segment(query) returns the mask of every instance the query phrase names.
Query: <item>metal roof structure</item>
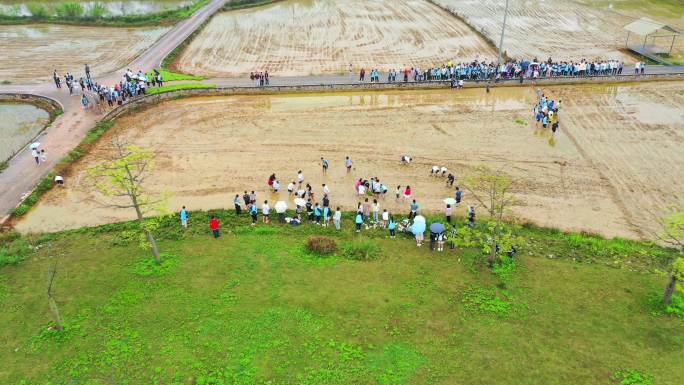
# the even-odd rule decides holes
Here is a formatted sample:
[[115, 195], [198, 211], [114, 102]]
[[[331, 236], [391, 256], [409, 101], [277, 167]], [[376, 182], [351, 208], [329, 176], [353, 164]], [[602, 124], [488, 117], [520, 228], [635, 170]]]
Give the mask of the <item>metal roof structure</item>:
[[644, 17], [643, 17], [625, 26], [624, 25], [624, 29], [632, 33], [642, 36], [646, 36], [651, 35], [657, 31], [662, 30], [669, 31], [670, 33], [663, 34], [659, 34], [658, 37], [669, 36], [676, 36], [681, 35], [679, 31], [663, 23]]

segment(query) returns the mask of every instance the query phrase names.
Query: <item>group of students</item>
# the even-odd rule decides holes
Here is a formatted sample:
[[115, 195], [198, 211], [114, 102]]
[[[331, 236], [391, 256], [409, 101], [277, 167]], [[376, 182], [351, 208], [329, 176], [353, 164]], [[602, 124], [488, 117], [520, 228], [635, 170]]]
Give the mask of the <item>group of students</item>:
[[[94, 104], [103, 109], [105, 104], [112, 108], [115, 105], [121, 105], [129, 99], [146, 94], [148, 88], [157, 86], [162, 88], [164, 81], [162, 74], [156, 69], [148, 73], [139, 70], [136, 74], [128, 68], [118, 83], [110, 86], [102, 85], [92, 80], [91, 75], [90, 68], [87, 63], [85, 66], [85, 78], [81, 77], [78, 81], [81, 91], [81, 103], [84, 109], [88, 109]], [[64, 78], [69, 90], [71, 96], [74, 92], [75, 80], [73, 75], [67, 72]], [[61, 88], [61, 78], [55, 68], [53, 75], [53, 79], [57, 88]]]
[[541, 122], [541, 124], [544, 129], [550, 127], [553, 133], [555, 133], [559, 126], [559, 117], [558, 117], [561, 101], [560, 99], [556, 104], [554, 100], [549, 100], [541, 91], [540, 89], [536, 89], [536, 93], [538, 101], [533, 108], [533, 112], [536, 122], [537, 128]]
[[270, 77], [268, 71], [263, 71], [265, 72], [250, 72], [250, 79], [256, 87], [257, 86], [268, 86], [270, 83]]

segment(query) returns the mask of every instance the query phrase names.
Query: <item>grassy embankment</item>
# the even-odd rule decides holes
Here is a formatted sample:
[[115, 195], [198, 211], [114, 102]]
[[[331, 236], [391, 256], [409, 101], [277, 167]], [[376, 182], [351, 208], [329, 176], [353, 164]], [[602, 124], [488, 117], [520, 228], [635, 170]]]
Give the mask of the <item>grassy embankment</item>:
[[[664, 267], [674, 253], [651, 244], [573, 234], [527, 226], [520, 230], [529, 244], [518, 254], [516, 268], [506, 280], [483, 266], [479, 250], [448, 250], [440, 254], [417, 246], [408, 236], [389, 240], [385, 230], [367, 230], [354, 235], [350, 219], [345, 219], [342, 232], [311, 225], [248, 225], [248, 218], [236, 218], [232, 212], [214, 211], [223, 221], [223, 235], [217, 241], [207, 234], [208, 213], [191, 213], [190, 229], [181, 231], [175, 218], [168, 218], [157, 232], [165, 262], [159, 267], [150, 263], [150, 254], [140, 248], [131, 222], [14, 240], [0, 254], [23, 254], [13, 265], [0, 267], [1, 349], [1, 384], [125, 383], [194, 384], [581, 384], [611, 384], [613, 375], [653, 378], [655, 384], [683, 384], [684, 323], [657, 306], [666, 278], [653, 272]], [[45, 293], [46, 270], [56, 260], [58, 271], [53, 289], [66, 330], [47, 330], [51, 320]], [[327, 257], [314, 254], [305, 249], [306, 239], [316, 233], [335, 238], [340, 251]]]
[[50, 9], [41, 3], [29, 3], [28, 6], [31, 16], [21, 16], [14, 14], [0, 14], [0, 24], [52, 23], [57, 24], [89, 25], [119, 27], [171, 25], [190, 16], [197, 10], [205, 5], [210, 0], [198, 0], [190, 5], [155, 13], [114, 16], [108, 16], [106, 8], [102, 5], [97, 5], [88, 11], [78, 2], [61, 3]]

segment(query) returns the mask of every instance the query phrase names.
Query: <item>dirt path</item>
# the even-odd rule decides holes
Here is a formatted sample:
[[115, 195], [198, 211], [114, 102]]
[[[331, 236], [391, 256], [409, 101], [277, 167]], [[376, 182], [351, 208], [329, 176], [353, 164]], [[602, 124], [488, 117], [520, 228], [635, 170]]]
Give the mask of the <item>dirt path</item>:
[[[266, 177], [275, 171], [284, 188], [300, 168], [320, 196], [322, 182], [330, 185], [332, 204], [351, 211], [359, 200], [353, 189], [356, 178], [376, 176], [390, 187], [389, 196], [380, 203], [391, 211], [404, 215], [409, 203], [393, 199], [395, 186], [410, 184], [423, 210], [440, 212], [443, 198], [453, 196], [453, 188], [447, 188], [442, 178], [429, 177], [431, 165], [446, 166], [456, 173], [458, 185], [476, 164], [503, 166], [516, 182], [516, 193], [525, 203], [515, 210], [520, 217], [542, 225], [571, 230], [586, 230], [610, 236], [641, 238], [653, 227], [644, 211], [660, 212], [669, 204], [682, 199], [678, 194], [684, 186], [684, 154], [677, 150], [683, 146], [681, 81], [620, 86], [570, 86], [545, 88], [551, 98], [562, 99], [561, 132], [553, 136], [529, 123], [520, 125], [516, 120], [529, 120], [535, 92], [531, 87], [497, 88], [487, 95], [482, 89], [275, 95], [242, 96], [186, 99], [160, 104], [133, 116], [121, 118], [110, 135], [121, 135], [139, 145], [156, 149], [158, 170], [148, 181], [153, 190], [172, 192], [171, 210], [185, 205], [193, 209], [230, 208], [233, 195], [255, 189], [260, 200], [288, 199], [287, 193], [271, 194], [266, 190]], [[52, 190], [17, 228], [22, 231], [51, 231], [129, 219], [131, 213], [102, 208], [92, 202], [96, 195], [84, 180], [84, 169], [94, 161], [87, 157], [70, 178], [70, 188]], [[349, 154], [355, 162], [353, 173], [346, 174], [341, 162]], [[330, 159], [331, 169], [323, 176], [318, 161], [321, 155]], [[400, 166], [399, 157], [407, 152], [416, 159], [410, 166]], [[95, 152], [106, 152], [107, 137], [102, 139]], [[464, 204], [475, 203], [467, 193]]]

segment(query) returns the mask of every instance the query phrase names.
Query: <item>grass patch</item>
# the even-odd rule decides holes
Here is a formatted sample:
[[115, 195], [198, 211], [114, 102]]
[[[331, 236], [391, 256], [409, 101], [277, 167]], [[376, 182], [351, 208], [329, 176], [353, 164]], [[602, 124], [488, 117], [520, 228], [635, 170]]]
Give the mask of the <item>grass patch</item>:
[[653, 385], [653, 377], [643, 373], [638, 370], [634, 369], [627, 369], [625, 370], [619, 370], [614, 373], [611, 379], [614, 384], [625, 385]]
[[515, 121], [516, 124], [521, 125], [526, 125], [527, 123], [527, 121], [521, 118], [516, 118]]
[[206, 79], [206, 77], [180, 73], [178, 73], [162, 69], [161, 68], [160, 73], [164, 82], [173, 81], [181, 81], [185, 80], [198, 81]]
[[37, 4], [30, 6], [31, 16], [19, 16], [17, 12], [11, 12], [11, 14], [0, 14], [0, 24], [49, 23], [76, 25], [90, 25], [120, 27], [171, 25], [187, 18], [210, 1], [208, 0], [198, 0], [190, 5], [162, 11], [157, 13], [111, 16], [106, 15], [106, 8], [100, 4], [95, 4], [87, 13], [83, 6], [78, 2], [61, 3], [54, 7], [54, 12]]
[[[561, 253], [572, 249], [565, 233], [526, 227], [526, 237], [550, 243], [558, 255], [552, 259], [537, 251], [520, 250], [505, 290], [496, 286], [500, 279], [486, 267], [473, 266], [469, 259], [481, 257], [479, 250], [463, 249], [434, 253], [425, 248], [417, 248], [409, 235], [388, 239], [386, 230], [372, 229], [355, 234], [351, 214], [345, 213], [341, 231], [306, 224], [297, 226], [275, 224], [251, 226], [248, 216], [236, 217], [233, 211], [190, 212], [189, 229], [182, 229], [175, 216], [164, 217], [156, 233], [165, 263], [158, 265], [138, 246], [135, 222], [126, 222], [27, 239], [12, 233], [0, 237], [2, 248], [13, 242], [12, 250], [29, 250], [19, 265], [0, 267], [0, 324], [6, 349], [0, 349], [0, 383], [62, 383], [291, 384], [403, 384], [468, 383], [473, 377], [486, 384], [527, 383], [532, 372], [538, 383], [610, 384], [617, 368], [638, 368], [653, 378], [654, 383], [682, 383], [684, 374], [674, 370], [684, 349], [681, 320], [675, 317], [654, 317], [643, 298], [663, 289], [666, 277], [643, 270], [638, 273], [597, 264], [577, 263]], [[61, 255], [54, 291], [66, 329], [60, 332], [45, 329], [50, 320], [44, 293], [47, 249], [35, 246], [49, 241]], [[302, 256], [306, 240], [313, 236], [328, 237], [341, 247], [333, 263], [312, 263]], [[207, 226], [210, 214], [220, 217], [224, 235], [213, 240]], [[634, 252], [635, 244], [620, 250]], [[341, 257], [350, 250], [355, 258]], [[587, 251], [584, 241], [578, 247]]]
[[176, 84], [161, 86], [163, 87], [149, 88], [147, 90], [147, 95], [153, 95], [168, 92], [190, 89], [213, 89], [217, 87], [215, 85], [200, 83], [184, 83], [180, 84]]

